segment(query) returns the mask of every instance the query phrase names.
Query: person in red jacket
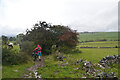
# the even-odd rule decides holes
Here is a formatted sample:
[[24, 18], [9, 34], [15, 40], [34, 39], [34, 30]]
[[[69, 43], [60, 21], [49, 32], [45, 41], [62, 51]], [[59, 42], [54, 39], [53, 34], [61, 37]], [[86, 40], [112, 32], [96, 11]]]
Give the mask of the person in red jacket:
[[41, 49], [40, 45], [37, 45], [37, 48], [34, 49], [35, 55], [37, 55], [39, 59], [40, 62], [41, 60]]

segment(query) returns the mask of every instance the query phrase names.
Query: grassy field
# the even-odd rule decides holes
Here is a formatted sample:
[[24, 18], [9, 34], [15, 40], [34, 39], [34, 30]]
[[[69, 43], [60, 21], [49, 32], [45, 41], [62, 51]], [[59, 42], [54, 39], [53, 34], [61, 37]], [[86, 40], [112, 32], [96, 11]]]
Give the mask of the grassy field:
[[[103, 56], [107, 56], [108, 54], [104, 54], [105, 55], [99, 54], [98, 53], [97, 57], [94, 57], [97, 55], [93, 53], [92, 55], [89, 55], [89, 53], [82, 52], [84, 53], [78, 53], [66, 55], [64, 54], [65, 57], [66, 57], [63, 62], [55, 60], [55, 56], [54, 58], [55, 55], [50, 55], [47, 57], [46, 58], [45, 62], [46, 66], [44, 67], [40, 67], [38, 70], [38, 74], [42, 74], [42, 78], [66, 78], [64, 77], [73, 78], [79, 78], [84, 77], [81, 75], [86, 73], [84, 72], [86, 71], [82, 70], [82, 66], [80, 64], [76, 64], [77, 60], [81, 59], [93, 62], [94, 63], [100, 62], [99, 61]], [[112, 69], [106, 69], [102, 71], [112, 72], [112, 71], [116, 73], [118, 77], [118, 68], [116, 64], [113, 64], [116, 66], [112, 67], [110, 68]], [[115, 55], [113, 54], [109, 54], [110, 55]], [[76, 68], [79, 68], [77, 71]], [[89, 77], [90, 79], [90, 76], [86, 76]], [[65, 64], [69, 63], [68, 64], [68, 65]], [[98, 67], [97, 69], [99, 69]], [[96, 70], [96, 67], [95, 68]]]
[[79, 40], [80, 42], [84, 41], [88, 41], [92, 40], [96, 41], [97, 40], [101, 40], [105, 39], [109, 41], [112, 40], [118, 40], [119, 39], [120, 41], [120, 36], [118, 39], [118, 34], [120, 33], [116, 32], [92, 32], [94, 33], [90, 32], [92, 33], [80, 33], [78, 37], [81, 38]]
[[[85, 60], [90, 61], [94, 64], [94, 63], [98, 63], [103, 57], [110, 55], [118, 55], [118, 48], [114, 48], [110, 49], [112, 48], [105, 49], [97, 48], [98, 49], [90, 48], [91, 49], [87, 48], [79, 48], [81, 45], [80, 43], [77, 47], [81, 52], [82, 53], [64, 54], [65, 58], [66, 57], [63, 62], [59, 61], [58, 62], [55, 58], [55, 54], [50, 55], [45, 57], [46, 58], [45, 61], [46, 66], [44, 67], [39, 68], [38, 71], [39, 74], [42, 74], [42, 77], [45, 78], [59, 78], [59, 77], [63, 78], [67, 77], [74, 78], [79, 78], [77, 77], [81, 78], [82, 76], [82, 74], [86, 73], [84, 72], [86, 71], [82, 70], [82, 66], [81, 66], [77, 64], [75, 64], [77, 60], [81, 59]], [[82, 44], [83, 47], [85, 45], [92, 46], [96, 46], [94, 45], [101, 46], [112, 46], [117, 45], [117, 42], [111, 41], [113, 42], [107, 41], [106, 43], [104, 42], [91, 42]], [[108, 72], [112, 72], [112, 71], [116, 73], [118, 77], [118, 68], [117, 64], [113, 64], [114, 66], [110, 68], [112, 69], [108, 69], [102, 70]], [[79, 70], [75, 70], [75, 68], [79, 68]], [[64, 64], [68, 63], [68, 65], [67, 66]], [[115, 45], [111, 45], [112, 42]], [[105, 45], [100, 45], [103, 43]], [[97, 68], [96, 66], [95, 68]], [[88, 77], [90, 77], [89, 75]]]
[[79, 43], [77, 47], [87, 47], [85, 46], [92, 47], [113, 47], [120, 46], [118, 44], [120, 41], [98, 41], [96, 42], [91, 42]]
[[[90, 61], [94, 64], [99, 62], [103, 57], [110, 55], [118, 55], [118, 48], [79, 48], [82, 47], [87, 47], [85, 46], [92, 47], [113, 47], [118, 46], [118, 41], [114, 41], [114, 40], [118, 40], [118, 33], [116, 32], [111, 32], [105, 33], [107, 32], [103, 32], [99, 33], [80, 33], [79, 37], [80, 37], [79, 42], [93, 40], [97, 42], [89, 42], [79, 43], [76, 48], [80, 50], [82, 52], [78, 53], [77, 52], [73, 53], [64, 54], [62, 55], [67, 58], [64, 58], [64, 61], [58, 61], [57, 58], [56, 54], [55, 54], [44, 56], [45, 58], [45, 66], [41, 67], [38, 68], [38, 75], [41, 74], [42, 76], [42, 78], [74, 78], [80, 78], [84, 76], [81, 74], [85, 74], [87, 73], [83, 70], [81, 65], [80, 64], [76, 64], [77, 60], [81, 59], [84, 60]], [[3, 66], [3, 73], [2, 71], [3, 76], [1, 77], [6, 78], [22, 78], [26, 68], [27, 68], [33, 65], [33, 62], [30, 62], [26, 64], [17, 65], [7, 66]], [[115, 72], [117, 76], [120, 75], [119, 73], [118, 75], [118, 66], [117, 64], [113, 64], [110, 69], [101, 69], [95, 66], [94, 67], [95, 69], [99, 69], [106, 72], [110, 73], [111, 72]], [[19, 47], [20, 46], [16, 45], [13, 50], [16, 50], [16, 53], [19, 52]], [[108, 41], [99, 41], [97, 40], [102, 40], [105, 39]], [[87, 75], [88, 78], [91, 78], [91, 76]], [[19, 72], [15, 72], [16, 69]]]
[[33, 64], [34, 66], [34, 63], [30, 61], [30, 62], [24, 64], [16, 65], [2, 66], [2, 78], [23, 78], [24, 73], [26, 72], [26, 68], [31, 67]]
[[[82, 47], [87, 47], [85, 46], [92, 47], [113, 47], [118, 46], [118, 41], [114, 41], [114, 40], [118, 40], [118, 33], [116, 32], [98, 32], [94, 33], [80, 33], [79, 37], [79, 41], [82, 42], [82, 41], [85, 43], [79, 43], [77, 47], [75, 47], [81, 51], [81, 53], [76, 53], [70, 54], [72, 53], [67, 54], [63, 54], [66, 58], [65, 57], [63, 62], [56, 60], [56, 55], [54, 54], [50, 55], [45, 57], [45, 62], [46, 66], [44, 67], [39, 68], [38, 71], [39, 74], [42, 74], [42, 78], [63, 78], [67, 77], [74, 78], [79, 78], [84, 77], [81, 75], [86, 73], [84, 72], [86, 71], [82, 70], [82, 66], [78, 64], [76, 64], [76, 61], [80, 59], [81, 59], [85, 60], [90, 61], [94, 64], [99, 62], [103, 57], [110, 55], [118, 55], [118, 48], [79, 48]], [[110, 73], [111, 72], [115, 72], [117, 76], [120, 75], [119, 73], [118, 75], [118, 64], [113, 64], [110, 69], [101, 69], [95, 66], [95, 69], [99, 69], [106, 72]], [[95, 42], [86, 42], [84, 41], [89, 41], [92, 40], [97, 41]], [[105, 39], [108, 41], [99, 41], [97, 40], [102, 40]], [[79, 68], [77, 71], [76, 68]], [[68, 65], [65, 64], [68, 63]], [[86, 76], [89, 77], [91, 76]]]

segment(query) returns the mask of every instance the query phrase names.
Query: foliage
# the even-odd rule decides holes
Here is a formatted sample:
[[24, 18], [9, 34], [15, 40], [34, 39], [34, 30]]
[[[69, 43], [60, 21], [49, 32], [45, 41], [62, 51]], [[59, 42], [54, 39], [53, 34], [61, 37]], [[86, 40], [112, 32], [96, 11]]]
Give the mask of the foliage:
[[25, 41], [23, 42], [22, 43], [22, 52], [24, 52], [28, 54], [28, 55], [32, 55], [33, 51], [34, 48], [38, 46], [34, 46], [34, 42], [30, 41]]
[[10, 65], [8, 64], [12, 65], [16, 65], [21, 63], [25, 63], [29, 60], [29, 56], [25, 53], [18, 53], [20, 54], [16, 53], [16, 51], [8, 48], [4, 46], [3, 48], [2, 46], [2, 61], [3, 65]]
[[22, 42], [24, 34], [22, 33], [21, 33], [17, 35], [16, 38], [18, 44], [20, 44]]
[[16, 41], [16, 38], [15, 37], [11, 37], [10, 36], [9, 41]]
[[68, 26], [56, 25], [51, 25], [43, 21], [43, 22], [36, 23], [33, 28], [30, 29], [32, 30], [28, 30], [27, 28], [26, 33], [26, 34], [23, 39], [24, 40], [34, 41], [34, 42], [36, 45], [39, 44], [42, 46], [42, 52], [48, 54], [46, 53], [51, 53], [51, 49], [53, 45], [56, 45], [57, 47], [61, 47], [60, 50], [61, 48], [63, 49], [65, 48], [62, 48], [63, 46], [68, 48], [70, 50], [75, 47], [78, 41], [78, 39], [77, 35], [78, 35], [75, 31], [70, 29]]
[[5, 44], [6, 45], [8, 41], [8, 37], [3, 35], [2, 36], [2, 44], [4, 45]]

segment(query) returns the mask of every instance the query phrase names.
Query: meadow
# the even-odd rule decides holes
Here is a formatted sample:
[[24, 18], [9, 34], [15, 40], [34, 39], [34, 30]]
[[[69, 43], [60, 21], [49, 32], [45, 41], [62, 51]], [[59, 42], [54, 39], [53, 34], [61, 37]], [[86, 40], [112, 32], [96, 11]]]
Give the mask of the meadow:
[[[41, 66], [38, 70], [38, 73], [42, 75], [42, 78], [66, 78], [64, 77], [69, 78], [80, 78], [84, 76], [81, 74], [85, 74], [85, 72], [86, 71], [82, 70], [82, 66], [80, 64], [76, 64], [77, 60], [83, 59], [84, 60], [92, 62], [94, 64], [99, 63], [99, 62], [102, 58], [107, 56], [110, 55], [118, 55], [118, 48], [98, 48], [101, 47], [113, 47], [118, 46], [118, 41], [115, 40], [118, 40], [118, 33], [108, 32], [109, 33], [104, 32], [102, 33], [83, 33], [79, 35], [79, 41], [84, 43], [79, 43], [76, 48], [81, 51], [77, 53], [77, 52], [65, 54], [62, 55], [67, 58], [64, 58], [64, 61], [60, 61], [55, 58], [58, 57], [54, 54], [47, 56], [45, 56], [45, 62], [46, 66], [42, 67]], [[119, 73], [118, 75], [118, 64], [113, 64], [110, 69], [101, 69], [95, 66], [95, 69], [99, 69], [103, 71], [105, 71], [109, 73], [111, 72], [115, 72], [117, 76], [120, 75]], [[99, 47], [97, 48], [79, 48], [82, 47], [86, 47], [84, 46], [93, 47]], [[89, 40], [93, 40], [96, 42], [84, 42], [87, 41], [91, 41]], [[101, 39], [105, 39], [108, 41], [97, 41], [99, 40], [103, 40]], [[92, 77], [87, 75], [88, 78], [90, 78]]]
[[101, 47], [113, 47], [120, 46], [118, 44], [120, 41], [99, 41], [95, 42], [91, 42], [79, 43], [77, 47], [84, 47], [88, 46], [89, 47], [96, 47], [100, 48]]
[[[77, 51], [78, 49], [79, 51], [80, 52], [74, 51], [71, 53], [66, 53], [68, 54], [61, 53], [65, 58], [64, 57], [64, 61], [59, 61], [57, 58], [57, 56], [54, 52], [53, 54], [44, 56], [45, 60], [45, 66], [41, 67], [40, 67], [37, 69], [38, 75], [41, 74], [41, 77], [44, 78], [80, 78], [84, 76], [82, 75], [87, 73], [82, 69], [82, 68], [81, 64], [76, 64], [77, 60], [83, 59], [81, 60], [89, 61], [93, 64], [95, 64], [99, 62], [103, 57], [110, 55], [118, 55], [118, 48], [98, 48], [101, 47], [113, 47], [118, 46], [118, 41], [115, 40], [118, 40], [118, 34], [116, 31], [115, 33], [111, 32], [96, 32], [94, 33], [80, 33], [79, 38], [79, 42], [77, 46], [76, 47]], [[26, 64], [16, 65], [7, 66], [3, 66], [2, 77], [5, 78], [22, 78], [23, 76], [23, 74], [28, 67], [30, 67], [35, 64], [33, 63], [35, 62], [31, 61]], [[103, 69], [99, 68], [96, 66], [93, 67], [96, 69], [98, 69], [109, 73], [111, 72], [115, 72], [117, 76], [120, 75], [119, 73], [118, 75], [118, 64], [113, 64], [110, 69]], [[15, 45], [13, 50], [16, 50], [16, 54], [19, 50], [18, 44], [16, 47]], [[92, 47], [99, 47], [97, 48], [79, 48], [82, 47], [87, 47], [85, 46]], [[87, 41], [91, 41], [89, 40], [94, 40], [94, 42], [84, 42]], [[98, 40], [102, 40], [105, 39], [108, 41], [100, 41]], [[86, 77], [91, 78], [91, 76], [87, 75], [86, 76]], [[17, 70], [16, 72], [14, 71]]]
[[17, 65], [16, 65], [2, 66], [2, 78], [23, 78], [24, 77], [24, 73], [25, 73], [27, 68], [32, 67], [30, 66], [34, 65], [34, 62], [33, 61], [29, 61], [28, 63]]
[[[94, 64], [99, 62], [103, 57], [110, 55], [118, 55], [118, 48], [100, 49], [101, 48], [96, 49], [92, 48], [88, 49], [90, 48], [86, 48], [82, 49], [78, 47], [82, 45], [78, 45], [77, 48], [82, 52], [80, 53], [75, 53], [63, 54], [63, 56], [67, 57], [63, 59], [65, 60], [62, 62], [55, 59], [55, 56], [57, 55], [53, 54], [45, 57], [45, 62], [46, 66], [44, 67], [39, 68], [38, 71], [39, 74], [42, 74], [42, 77], [45, 78], [56, 78], [63, 77], [61, 78], [67, 77], [72, 78], [76, 78], [80, 77], [78, 78], [84, 77], [81, 75], [86, 73], [84, 72], [86, 71], [82, 70], [82, 66], [80, 64], [76, 64], [77, 60], [84, 59], [82, 60], [90, 61]], [[115, 66], [110, 69], [106, 69], [102, 71], [112, 72], [110, 71], [116, 72], [116, 73], [118, 77], [118, 69], [117, 64], [115, 64], [113, 65]], [[79, 70], [75, 70], [75, 68], [79, 68]], [[88, 76], [86, 76], [90, 78], [92, 77]], [[68, 63], [68, 65], [64, 65], [66, 64]], [[93, 43], [94, 45], [93, 41], [91, 44]]]
[[119, 33], [117, 32], [91, 32], [87, 33], [80, 33], [78, 37], [79, 37], [79, 41], [81, 42], [88, 41], [94, 40], [92, 41], [97, 41], [106, 39], [108, 41], [114, 40], [118, 40], [119, 39], [120, 41], [120, 37], [118, 37]]

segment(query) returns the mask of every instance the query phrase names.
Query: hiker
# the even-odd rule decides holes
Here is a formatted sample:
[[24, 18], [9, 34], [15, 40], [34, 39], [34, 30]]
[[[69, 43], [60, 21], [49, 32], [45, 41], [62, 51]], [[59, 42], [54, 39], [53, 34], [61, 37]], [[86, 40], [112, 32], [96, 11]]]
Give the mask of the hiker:
[[41, 48], [38, 44], [37, 46], [38, 52], [37, 52], [39, 60], [40, 62], [41, 60]]
[[41, 60], [41, 49], [40, 45], [38, 45], [36, 46], [38, 47], [33, 50], [37, 52], [34, 53], [37, 54], [37, 55], [39, 59], [40, 62]]

